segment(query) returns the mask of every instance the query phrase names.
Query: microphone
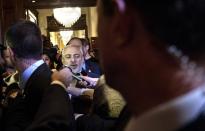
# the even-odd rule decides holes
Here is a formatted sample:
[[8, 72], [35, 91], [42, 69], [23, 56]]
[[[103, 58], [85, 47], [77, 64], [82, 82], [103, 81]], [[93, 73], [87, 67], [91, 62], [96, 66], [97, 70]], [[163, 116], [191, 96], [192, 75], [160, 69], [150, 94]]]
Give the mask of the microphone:
[[68, 65], [64, 65], [64, 67], [68, 68], [71, 72], [72, 73], [72, 77], [78, 81], [82, 83], [80, 84], [86, 87], [89, 87], [90, 84], [91, 83], [85, 80], [79, 76], [72, 72], [72, 70]]
[[64, 67], [68, 68], [71, 72], [72, 73], [72, 77], [79, 81], [80, 81], [84, 80], [79, 76], [77, 76], [77, 75], [73, 73], [72, 69], [67, 65], [64, 65]]
[[78, 76], [73, 73], [72, 72], [72, 77], [79, 81], [83, 81], [83, 79], [82, 78]]

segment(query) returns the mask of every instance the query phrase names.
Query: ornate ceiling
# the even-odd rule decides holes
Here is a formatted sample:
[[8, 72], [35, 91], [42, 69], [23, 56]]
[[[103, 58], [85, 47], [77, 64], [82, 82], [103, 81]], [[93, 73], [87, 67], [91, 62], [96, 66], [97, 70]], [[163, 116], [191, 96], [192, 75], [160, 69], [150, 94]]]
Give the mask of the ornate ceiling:
[[37, 9], [43, 9], [54, 8], [67, 6], [72, 7], [77, 7], [75, 6], [82, 7], [87, 7], [96, 6], [96, 0], [25, 0], [25, 5], [26, 7], [32, 9], [30, 8]]

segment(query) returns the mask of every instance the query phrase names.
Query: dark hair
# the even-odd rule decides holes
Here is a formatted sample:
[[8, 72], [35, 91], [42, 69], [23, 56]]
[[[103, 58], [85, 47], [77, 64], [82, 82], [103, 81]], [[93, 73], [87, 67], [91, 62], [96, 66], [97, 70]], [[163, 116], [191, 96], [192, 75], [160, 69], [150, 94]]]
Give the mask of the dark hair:
[[53, 47], [52, 42], [51, 44], [50, 38], [44, 35], [42, 35], [43, 47], [44, 48], [48, 48], [48, 49]]
[[[127, 5], [128, 6], [138, 11], [146, 28], [149, 32], [157, 37], [165, 43], [169, 45], [169, 44], [174, 45], [180, 49], [186, 54], [192, 56], [197, 56], [202, 55], [205, 51], [205, 1], [203, 0], [146, 0], [125, 0]], [[104, 15], [111, 16], [113, 13], [113, 4], [112, 0], [102, 0], [103, 9]]]
[[41, 55], [45, 55], [49, 57], [50, 61], [50, 65], [49, 65], [51, 69], [54, 69], [54, 66], [55, 56], [53, 55], [51, 50], [45, 50], [47, 49], [43, 50], [43, 54]]
[[10, 27], [6, 33], [6, 44], [14, 51], [15, 55], [19, 58], [29, 59], [30, 58], [35, 59], [39, 59], [41, 58], [42, 50], [42, 42], [41, 33], [39, 27], [34, 23], [29, 21], [21, 20], [19, 21]]
[[90, 49], [90, 45], [89, 40], [85, 38], [81, 38], [82, 45], [85, 46], [89, 46], [89, 50]]
[[103, 9], [103, 13], [107, 16], [112, 16], [112, 15], [114, 12], [114, 4], [112, 0], [100, 0], [102, 1]]

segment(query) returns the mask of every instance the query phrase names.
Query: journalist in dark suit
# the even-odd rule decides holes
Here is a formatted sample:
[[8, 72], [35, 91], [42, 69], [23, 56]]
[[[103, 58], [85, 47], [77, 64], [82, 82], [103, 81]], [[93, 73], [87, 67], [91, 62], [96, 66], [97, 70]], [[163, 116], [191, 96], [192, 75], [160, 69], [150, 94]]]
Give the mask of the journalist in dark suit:
[[205, 36], [205, 0], [115, 0], [98, 0], [98, 46], [101, 54], [102, 66], [104, 70], [107, 84], [120, 91], [125, 98], [133, 115], [125, 129], [125, 131], [205, 131], [205, 118], [204, 114], [205, 108]]
[[43, 95], [45, 90], [49, 87], [51, 80], [51, 72], [47, 65], [41, 60], [42, 48], [42, 44], [41, 33], [39, 27], [34, 23], [27, 21], [21, 20], [16, 23], [9, 28], [6, 34], [5, 40], [6, 40], [7, 47], [11, 55], [11, 60], [14, 65], [18, 71], [20, 75], [19, 76], [19, 85], [22, 90], [22, 95], [17, 97], [14, 103], [5, 111], [4, 116], [4, 129], [10, 131], [14, 130], [15, 131], [22, 131], [31, 124], [42, 100]]
[[[43, 96], [42, 101], [38, 110], [32, 123], [26, 130], [27, 131], [75, 131], [75, 123], [74, 119], [73, 110], [69, 96], [66, 90], [66, 88], [69, 84], [72, 78], [72, 77], [71, 73], [69, 69], [64, 69], [57, 72], [57, 71], [53, 73], [52, 78], [52, 82], [50, 86], [45, 92]], [[65, 82], [61, 83], [63, 82], [59, 81], [63, 75], [66, 73], [68, 77], [65, 78]]]

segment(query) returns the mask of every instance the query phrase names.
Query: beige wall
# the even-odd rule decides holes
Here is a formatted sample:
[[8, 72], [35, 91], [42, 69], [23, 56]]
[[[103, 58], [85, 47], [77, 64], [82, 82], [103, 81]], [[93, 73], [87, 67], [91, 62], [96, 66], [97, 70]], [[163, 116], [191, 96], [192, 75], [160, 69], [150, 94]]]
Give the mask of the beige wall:
[[89, 14], [88, 17], [89, 15], [88, 25], [89, 37], [97, 37], [97, 11], [96, 7], [92, 7], [88, 9], [89, 11], [88, 10]]
[[38, 18], [39, 22], [39, 26], [41, 30], [42, 34], [47, 36], [47, 18], [45, 17], [53, 15], [52, 14], [52, 9], [39, 9], [37, 10], [39, 13]]

